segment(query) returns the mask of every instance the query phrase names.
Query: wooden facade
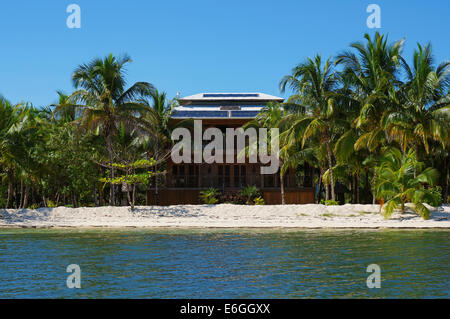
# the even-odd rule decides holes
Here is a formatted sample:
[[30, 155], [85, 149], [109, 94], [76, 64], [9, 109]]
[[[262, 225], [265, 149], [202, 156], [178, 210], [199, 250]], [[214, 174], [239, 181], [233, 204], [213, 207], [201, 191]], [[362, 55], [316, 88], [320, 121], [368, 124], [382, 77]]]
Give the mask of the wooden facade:
[[[156, 205], [199, 204], [199, 191], [212, 187], [219, 189], [223, 193], [239, 191], [243, 186], [254, 185], [260, 189], [267, 205], [281, 204], [280, 181], [279, 174], [269, 174], [265, 175], [260, 173], [261, 163], [238, 163], [235, 149], [235, 159], [234, 164], [220, 163], [205, 163], [195, 164], [193, 160], [189, 163], [175, 164], [169, 159], [166, 164], [166, 172], [163, 184], [159, 189], [152, 188], [147, 191], [147, 205]], [[304, 166], [302, 177], [298, 177], [295, 170], [291, 170], [284, 175], [285, 191], [286, 204], [301, 204], [314, 202], [314, 194], [312, 186], [311, 168]], [[203, 131], [211, 127], [217, 128], [225, 133], [226, 128], [240, 128], [252, 118], [201, 118]], [[215, 101], [213, 105], [225, 104], [224, 101]], [[174, 126], [180, 119], [171, 119]], [[204, 145], [210, 142], [206, 141]]]

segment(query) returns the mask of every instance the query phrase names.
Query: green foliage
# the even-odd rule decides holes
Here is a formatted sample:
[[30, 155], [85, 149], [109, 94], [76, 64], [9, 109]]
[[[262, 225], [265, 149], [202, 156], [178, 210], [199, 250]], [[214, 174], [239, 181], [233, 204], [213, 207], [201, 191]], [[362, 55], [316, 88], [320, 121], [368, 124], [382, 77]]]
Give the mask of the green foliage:
[[331, 200], [327, 200], [321, 199], [320, 204], [328, 206], [339, 205], [339, 202], [337, 201]]
[[214, 188], [208, 188], [208, 189], [201, 191], [199, 196], [201, 201], [205, 204], [214, 204], [218, 203], [219, 199], [218, 198], [220, 194], [220, 192], [218, 189]]
[[414, 206], [414, 210], [424, 219], [429, 219], [431, 213], [422, 203], [429, 202], [438, 202], [437, 194], [424, 186], [429, 185], [433, 186], [438, 176], [437, 170], [432, 168], [423, 168], [423, 163], [417, 161], [415, 152], [411, 149], [405, 156], [397, 148], [389, 148], [380, 159], [380, 164], [376, 169], [377, 179], [376, 177], [375, 186], [377, 198], [385, 200], [383, 214], [385, 218], [390, 218], [396, 208], [400, 208], [402, 213], [405, 211], [405, 203], [412, 202]]
[[56, 203], [55, 203], [49, 199], [47, 201], [47, 207], [50, 208], [55, 208], [57, 207]]
[[429, 193], [430, 191], [431, 196], [429, 197], [424, 198], [424, 202], [434, 207], [438, 207], [438, 206], [442, 205], [443, 201], [442, 193], [442, 189], [440, 186], [436, 186], [428, 189]]
[[257, 205], [265, 205], [265, 203], [264, 198], [263, 198], [260, 196], [256, 197], [254, 200], [254, 204]]
[[246, 204], [248, 205], [252, 205], [255, 198], [259, 196], [260, 196], [260, 192], [258, 188], [256, 186], [252, 185], [248, 185], [244, 187], [239, 191], [239, 195], [245, 198], [246, 198]]

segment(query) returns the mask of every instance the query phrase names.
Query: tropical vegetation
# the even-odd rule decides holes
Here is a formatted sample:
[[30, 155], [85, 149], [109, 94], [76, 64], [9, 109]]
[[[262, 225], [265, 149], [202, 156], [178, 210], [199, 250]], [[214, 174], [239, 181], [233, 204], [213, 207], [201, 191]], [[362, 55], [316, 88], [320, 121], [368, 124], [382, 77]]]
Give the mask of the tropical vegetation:
[[[450, 147], [450, 62], [435, 63], [431, 44], [417, 44], [410, 62], [403, 55], [404, 40], [389, 42], [387, 35], [376, 33], [371, 36], [366, 34], [363, 41], [352, 43], [349, 48], [326, 60], [319, 54], [300, 63], [280, 80], [280, 90], [291, 94], [284, 103], [269, 103], [249, 125], [270, 128], [279, 128], [281, 197], [285, 204], [283, 177], [288, 169], [294, 169], [301, 178], [301, 166], [314, 167], [312, 179], [316, 202], [337, 203], [336, 189], [339, 185], [348, 190], [344, 201], [350, 203], [383, 203], [383, 213], [387, 218], [397, 209], [404, 212], [410, 201], [412, 209], [425, 218], [430, 217], [424, 202], [433, 205], [449, 200]], [[76, 67], [72, 75], [74, 90], [70, 95], [58, 90], [54, 103], [41, 107], [0, 97], [0, 207], [20, 208], [62, 205], [70, 206], [131, 205], [147, 203], [146, 192], [150, 187], [157, 190], [164, 183], [165, 165], [172, 143], [170, 117], [177, 102], [147, 82], [137, 82], [127, 86], [125, 67], [131, 62], [130, 57], [109, 55]], [[253, 188], [248, 187], [229, 198], [224, 202], [264, 203]], [[204, 203], [219, 202], [225, 195], [208, 189], [200, 195]]]

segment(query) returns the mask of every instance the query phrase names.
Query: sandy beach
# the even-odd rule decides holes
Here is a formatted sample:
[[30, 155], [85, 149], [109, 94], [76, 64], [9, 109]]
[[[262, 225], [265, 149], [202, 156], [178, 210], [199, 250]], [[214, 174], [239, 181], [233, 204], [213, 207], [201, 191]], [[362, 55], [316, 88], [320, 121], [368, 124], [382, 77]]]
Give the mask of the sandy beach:
[[450, 228], [450, 205], [444, 205], [438, 208], [429, 207], [432, 212], [430, 220], [424, 220], [414, 213], [408, 211], [402, 216], [396, 212], [391, 219], [387, 220], [380, 214], [378, 205], [359, 205], [327, 206], [314, 204], [281, 206], [277, 205], [251, 206], [224, 204], [218, 205], [181, 205], [164, 207], [158, 206], [138, 206], [133, 213], [129, 207], [121, 207], [69, 208], [65, 207], [51, 208], [40, 208], [35, 210], [23, 209], [25, 210], [6, 209], [0, 210], [0, 227], [135, 227], [180, 227], [223, 228], [264, 228], [268, 227], [301, 228]]

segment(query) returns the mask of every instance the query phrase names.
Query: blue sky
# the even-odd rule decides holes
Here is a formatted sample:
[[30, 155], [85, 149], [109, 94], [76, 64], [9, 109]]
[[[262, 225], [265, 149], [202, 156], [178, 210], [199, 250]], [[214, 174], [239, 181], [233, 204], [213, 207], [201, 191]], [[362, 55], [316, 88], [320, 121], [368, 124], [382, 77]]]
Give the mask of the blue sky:
[[[127, 68], [128, 82], [149, 81], [172, 97], [180, 90], [182, 96], [203, 92], [261, 92], [282, 96], [277, 87], [282, 76], [289, 73], [293, 66], [316, 53], [329, 57], [347, 48], [351, 42], [363, 40], [364, 33], [375, 33], [366, 24], [368, 4], [375, 3], [381, 7], [381, 33], [389, 33], [389, 40], [406, 39], [404, 55], [409, 61], [416, 43], [432, 42], [436, 61], [450, 59], [449, 23], [450, 1], [415, 1], [345, 0], [340, 1], [262, 0], [200, 0], [179, 1], [103, 0], [49, 0], [33, 1], [16, 0], [0, 3], [0, 93], [13, 102], [29, 101], [37, 106], [48, 105], [56, 100], [56, 90], [60, 89], [68, 93], [72, 91], [71, 73], [77, 65], [108, 54], [128, 53], [134, 61]], [[81, 6], [81, 29], [68, 29], [66, 8], [71, 2]]]

